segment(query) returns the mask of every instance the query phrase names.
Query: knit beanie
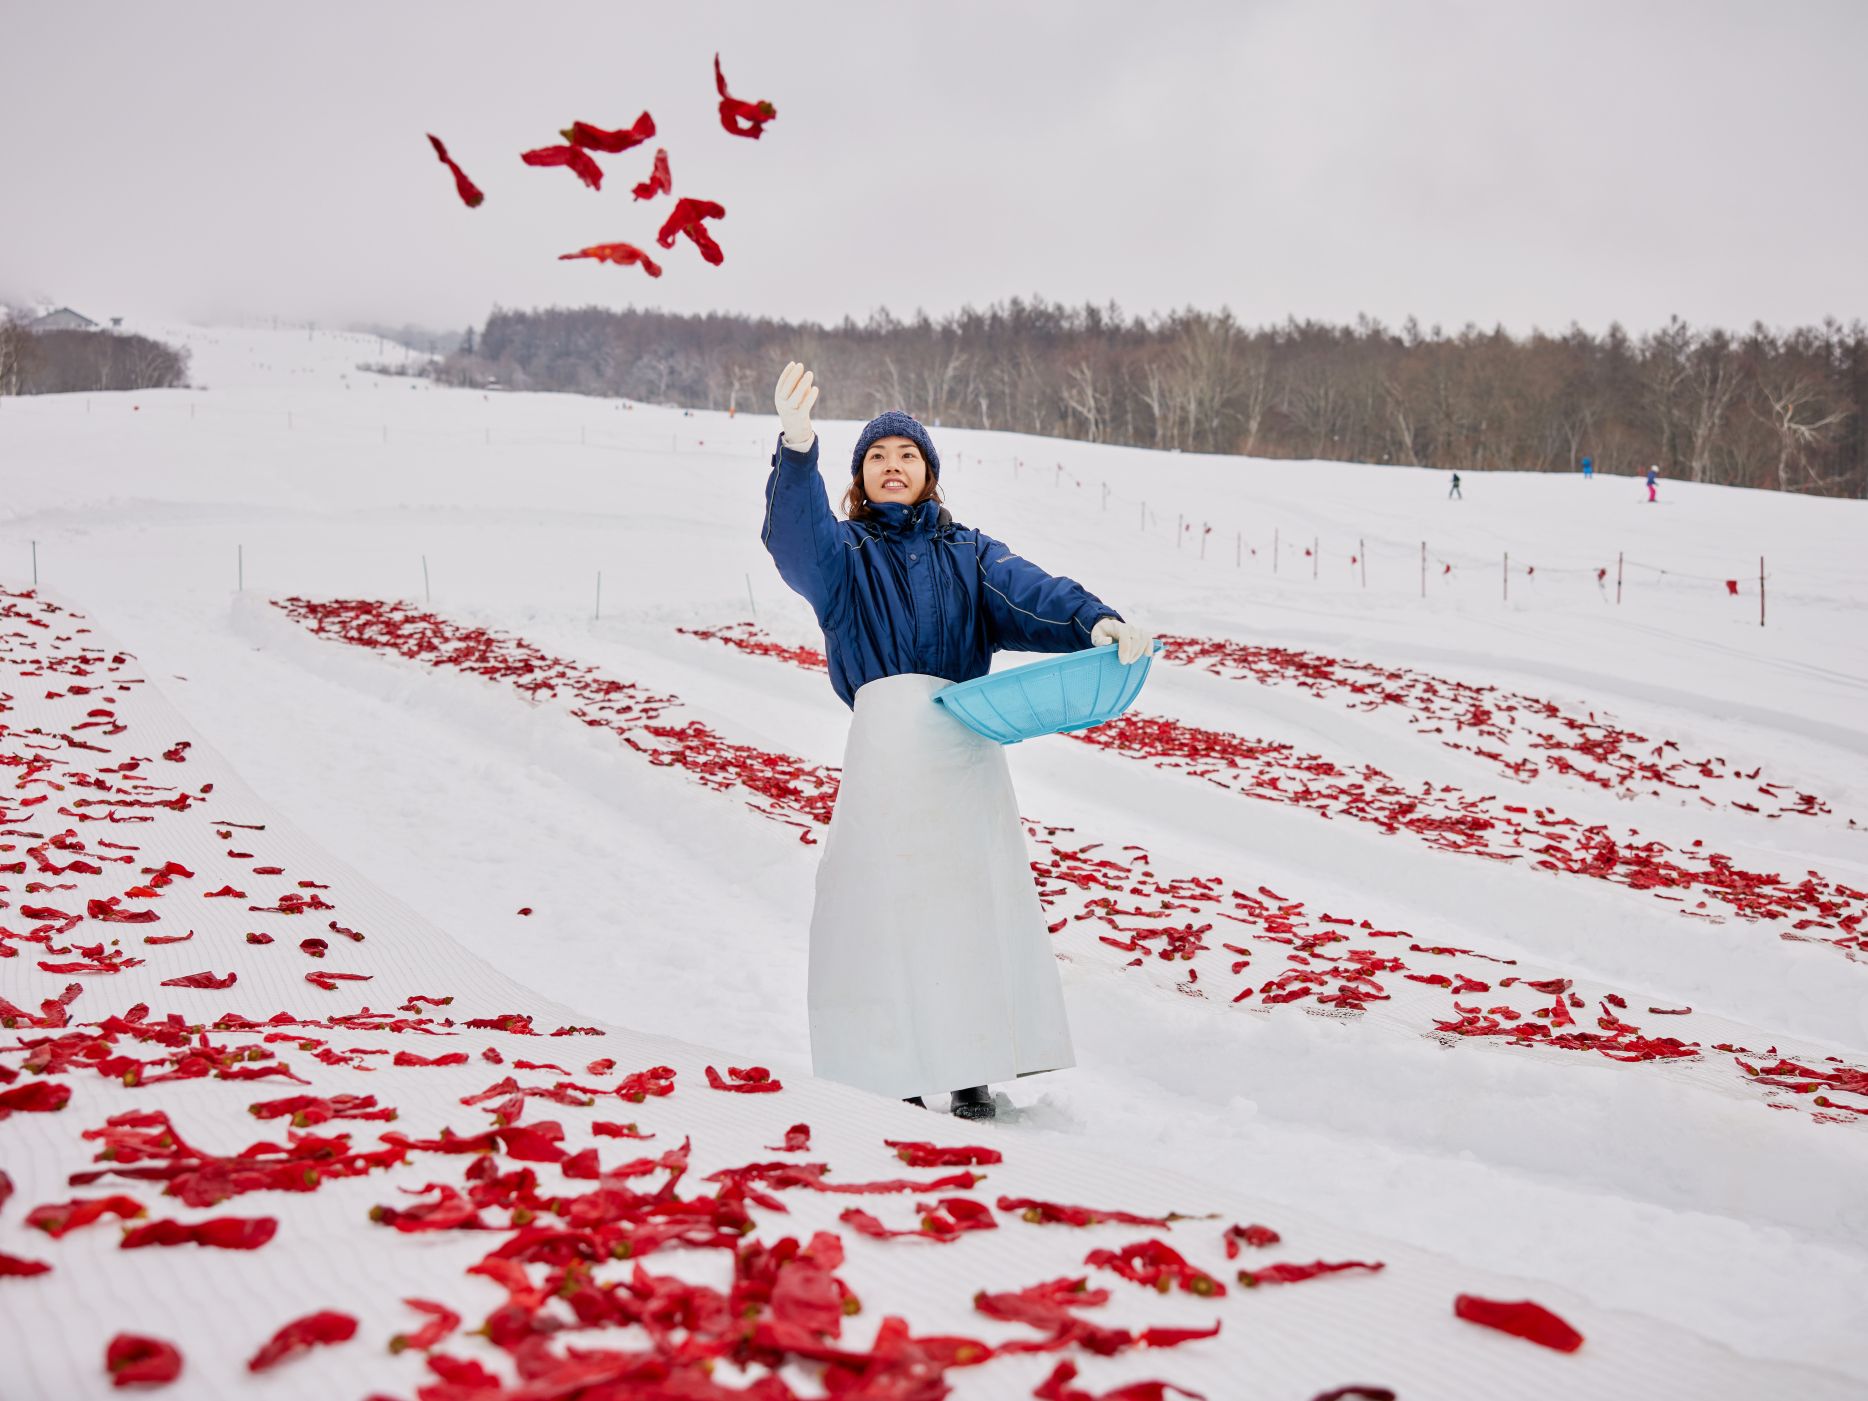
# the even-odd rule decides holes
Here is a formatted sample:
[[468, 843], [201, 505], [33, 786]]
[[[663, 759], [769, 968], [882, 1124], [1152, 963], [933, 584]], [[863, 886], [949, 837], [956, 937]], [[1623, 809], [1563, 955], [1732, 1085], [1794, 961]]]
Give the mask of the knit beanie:
[[852, 477], [860, 477], [864, 458], [870, 447], [880, 439], [893, 436], [901, 436], [911, 439], [920, 450], [934, 479], [938, 480], [940, 468], [939, 458], [925, 427], [917, 420], [903, 411], [890, 410], [871, 420], [862, 431], [852, 457]]

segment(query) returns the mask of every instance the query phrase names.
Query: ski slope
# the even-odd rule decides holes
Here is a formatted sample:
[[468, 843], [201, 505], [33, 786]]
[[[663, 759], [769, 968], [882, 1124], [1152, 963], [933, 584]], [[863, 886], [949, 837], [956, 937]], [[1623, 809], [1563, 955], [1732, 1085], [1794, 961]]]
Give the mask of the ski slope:
[[[1592, 1340], [1574, 1359], [1381, 1312], [1380, 1344], [1355, 1371], [1414, 1395], [1491, 1394], [1503, 1378], [1604, 1395], [1670, 1394], [1629, 1358], [1644, 1349], [1703, 1379], [1676, 1394], [1859, 1394], [1868, 1389], [1867, 1095], [1812, 1095], [1739, 1065], [1868, 1062], [1868, 963], [1840, 930], [1749, 917], [1701, 889], [1679, 893], [1495, 859], [1309, 804], [1254, 795], [1263, 748], [1366, 775], [1500, 820], [1511, 807], [1830, 891], [1868, 890], [1868, 507], [1666, 482], [1651, 508], [1635, 478], [1467, 474], [1464, 501], [1446, 501], [1444, 473], [1338, 464], [1212, 459], [937, 429], [948, 501], [957, 519], [983, 527], [1160, 633], [1300, 651], [1421, 679], [1406, 702], [1359, 709], [1355, 695], [1190, 663], [1157, 665], [1137, 711], [1252, 753], [1222, 783], [1138, 739], [1131, 749], [1055, 739], [1010, 751], [1036, 859], [1073, 871], [1073, 852], [1142, 848], [1157, 891], [1194, 881], [1407, 937], [1368, 945], [1407, 969], [1377, 973], [1381, 1000], [1231, 1000], [1291, 956], [1255, 909], [1206, 935], [1195, 957], [1114, 948], [1122, 936], [1069, 880], [1045, 882], [1080, 1067], [1004, 1088], [1002, 1118], [987, 1133], [1034, 1180], [1101, 1184], [1168, 1175], [1228, 1206], [1319, 1223], [1483, 1294], [1500, 1275], [1576, 1322]], [[756, 621], [759, 638], [819, 643], [803, 603], [785, 593], [757, 540], [772, 421], [552, 396], [447, 390], [358, 372], [375, 338], [237, 329], [151, 328], [190, 346], [199, 390], [0, 402], [0, 583], [31, 584], [131, 652], [161, 703], [308, 851], [400, 910], [393, 918], [564, 1018], [730, 1050], [810, 1087], [803, 979], [814, 820], [710, 783], [730, 745], [834, 776], [848, 715], [810, 666], [696, 634]], [[651, 764], [573, 699], [316, 632], [275, 604], [400, 599], [452, 627], [489, 629], [590, 674], [662, 695], [719, 739], [690, 763]], [[1475, 740], [1443, 716], [1423, 718], [1428, 694], [1491, 686], [1694, 757], [1696, 789], [1639, 780], [1603, 785], [1552, 763], [1529, 727]], [[1498, 978], [1567, 983], [1583, 1029], [1620, 1001], [1642, 1035], [1693, 1049], [1651, 1061], [1436, 1032], [1457, 999], [1406, 974], [1483, 979], [1527, 1021], [1551, 996]], [[1238, 1335], [1141, 1358], [1101, 1385], [1164, 1376], [1212, 1395], [1300, 1395], [1351, 1380], [1295, 1360], [1242, 1382], [1224, 1345], [1261, 1346], [1264, 1330], [1227, 1315]], [[951, 1123], [825, 1095], [824, 1123], [954, 1136]], [[1314, 1340], [1356, 1328], [1346, 1279], [1303, 1294]], [[0, 992], [35, 1007], [62, 980], [0, 963]], [[953, 1372], [958, 1394], [1024, 1395], [989, 1369]], [[96, 1382], [98, 1346], [47, 1372], [62, 1389]], [[30, 1255], [16, 1215], [50, 1192], [19, 1188], [0, 1249]], [[412, 1371], [331, 1373], [365, 1388], [412, 1389]], [[1079, 1269], [1055, 1244], [1021, 1284]], [[855, 423], [822, 423], [827, 463], [853, 440]], [[942, 1331], [981, 1333], [964, 1315], [933, 1312]]]

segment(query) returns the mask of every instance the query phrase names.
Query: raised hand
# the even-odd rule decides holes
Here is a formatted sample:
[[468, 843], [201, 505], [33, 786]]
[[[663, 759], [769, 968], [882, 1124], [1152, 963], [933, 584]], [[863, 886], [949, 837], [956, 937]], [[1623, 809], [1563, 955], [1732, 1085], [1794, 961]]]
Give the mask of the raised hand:
[[807, 450], [816, 438], [810, 419], [810, 412], [818, 398], [819, 390], [813, 381], [813, 374], [797, 362], [788, 362], [778, 379], [774, 399], [786, 446], [801, 452]]

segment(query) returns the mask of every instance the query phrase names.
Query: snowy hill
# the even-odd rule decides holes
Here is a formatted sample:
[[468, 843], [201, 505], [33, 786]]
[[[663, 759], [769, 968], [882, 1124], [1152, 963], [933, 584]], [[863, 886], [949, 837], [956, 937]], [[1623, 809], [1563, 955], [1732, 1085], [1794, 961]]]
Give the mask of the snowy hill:
[[[1858, 1188], [1868, 1157], [1868, 962], [1861, 921], [1868, 885], [1867, 505], [1663, 482], [1657, 506], [1634, 479], [1470, 473], [1452, 502], [1442, 472], [1206, 458], [936, 428], [950, 509], [1173, 639], [1128, 727], [1009, 751], [1063, 965], [1080, 1068], [1018, 1084], [990, 1138], [1032, 1196], [1045, 1181], [1130, 1193], [1158, 1172], [1214, 1204], [1317, 1223], [1321, 1251], [1387, 1249], [1396, 1303], [1292, 1289], [1294, 1339], [1375, 1338], [1350, 1370], [1410, 1395], [1494, 1395], [1503, 1383], [1612, 1395], [1858, 1394], [1868, 1387], [1868, 1216]], [[43, 590], [134, 656], [159, 749], [188, 726], [222, 789], [244, 783], [304, 864], [345, 871], [358, 899], [444, 966], [449, 935], [479, 960], [458, 981], [487, 990], [475, 1016], [521, 1010], [733, 1050], [787, 1083], [756, 1125], [704, 1114], [744, 1162], [800, 1117], [846, 1154], [869, 1124], [963, 1143], [956, 1126], [810, 1082], [803, 967], [816, 847], [848, 716], [806, 654], [820, 639], [757, 541], [773, 421], [565, 397], [457, 391], [362, 373], [373, 336], [171, 327], [204, 390], [0, 401], [0, 585]], [[1231, 1369], [1274, 1330], [1237, 1314], [1227, 1298], [1226, 1333], [1083, 1380], [1165, 1376], [1218, 1398], [1340, 1386], [1286, 1347], [1248, 1389]], [[1591, 1339], [1570, 1359], [1439, 1320], [1455, 1282], [1556, 1307]], [[449, 629], [494, 629], [496, 664], [440, 664], [368, 614], [273, 606], [289, 600], [400, 600]], [[0, 1134], [39, 1145], [0, 1226], [0, 1252], [46, 1256], [16, 1219], [61, 1182], [47, 1115], [16, 1115]], [[629, 718], [594, 726], [592, 677], [667, 698], [701, 738], [668, 740]], [[992, 1278], [950, 1279], [951, 1297], [1081, 1271], [1083, 1240], [1019, 1255], [1004, 1229]], [[0, 961], [0, 995], [31, 1008], [65, 984], [21, 957]], [[69, 1369], [34, 1343], [48, 1396], [101, 1375], [91, 1343]], [[959, 1395], [1028, 1395], [1050, 1360], [1013, 1386], [989, 1367], [950, 1376]], [[984, 1332], [927, 1292], [916, 1326]], [[834, 488], [856, 424], [821, 423]], [[558, 684], [530, 689], [505, 668], [522, 644]], [[88, 981], [85, 1000], [121, 999], [142, 970]], [[887, 1289], [886, 1240], [851, 1250]], [[236, 1004], [164, 1002], [155, 978], [137, 996], [203, 1016]], [[356, 1363], [344, 1386], [412, 1389]], [[410, 1278], [377, 1290], [383, 1307], [431, 1288]], [[1204, 1326], [1199, 1309], [1133, 1321]], [[448, 1106], [412, 1085], [404, 1113]]]

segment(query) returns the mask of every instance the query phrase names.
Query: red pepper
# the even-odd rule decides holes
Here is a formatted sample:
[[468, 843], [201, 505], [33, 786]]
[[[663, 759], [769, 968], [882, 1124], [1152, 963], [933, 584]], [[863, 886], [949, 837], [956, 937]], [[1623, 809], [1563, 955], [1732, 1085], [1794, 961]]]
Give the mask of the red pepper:
[[105, 1360], [107, 1372], [111, 1375], [115, 1388], [139, 1384], [164, 1385], [177, 1379], [182, 1372], [182, 1356], [172, 1344], [158, 1339], [129, 1334], [117, 1334], [107, 1345]]
[[0, 1169], [0, 1209], [4, 1209], [5, 1205], [14, 1192], [14, 1184], [10, 1176], [4, 1169]]
[[4, 1252], [0, 1252], [0, 1278], [11, 1277], [28, 1277], [50, 1272], [52, 1266], [43, 1262], [24, 1259]]
[[243, 1218], [223, 1217], [192, 1223], [183, 1223], [167, 1219], [156, 1220], [126, 1231], [120, 1244], [122, 1249], [189, 1244], [231, 1250], [255, 1250], [267, 1244], [276, 1234], [279, 1225], [275, 1217]]
[[391, 1064], [400, 1067], [429, 1066], [452, 1066], [466, 1063], [470, 1057], [464, 1052], [453, 1052], [430, 1058], [405, 1050], [397, 1050]]
[[44, 1231], [55, 1239], [95, 1221], [108, 1214], [127, 1219], [145, 1215], [145, 1208], [134, 1199], [123, 1195], [114, 1195], [102, 1198], [78, 1200], [57, 1204], [43, 1204], [32, 1209], [25, 1218], [24, 1225]]
[[652, 1139], [655, 1135], [642, 1133], [635, 1123], [622, 1124], [604, 1121], [595, 1121], [592, 1125], [592, 1132], [597, 1136], [623, 1139], [642, 1140]]
[[0, 1092], [0, 1121], [14, 1112], [55, 1112], [64, 1108], [71, 1098], [72, 1091], [69, 1085], [47, 1081], [35, 1081]]
[[264, 1371], [286, 1358], [312, 1346], [341, 1343], [353, 1337], [358, 1326], [356, 1319], [348, 1315], [331, 1311], [321, 1311], [300, 1318], [283, 1326], [248, 1362], [248, 1370], [254, 1372]]
[[1037, 1224], [1056, 1223], [1082, 1227], [1106, 1222], [1171, 1228], [1171, 1219], [1142, 1216], [1115, 1210], [1093, 1209], [1039, 1200], [1001, 1196], [996, 1204], [999, 1211], [1020, 1211], [1025, 1220]]
[[301, 951], [314, 958], [323, 958], [328, 950], [328, 941], [319, 937], [310, 937], [301, 941], [299, 946]]
[[1334, 1262], [1317, 1261], [1306, 1264], [1280, 1263], [1260, 1267], [1254, 1270], [1240, 1270], [1238, 1276], [1239, 1282], [1247, 1287], [1302, 1282], [1326, 1274], [1350, 1270], [1379, 1271], [1386, 1267], [1383, 1263], [1354, 1261]]
[[801, 1123], [792, 1126], [786, 1131], [783, 1145], [767, 1145], [768, 1151], [785, 1152], [802, 1152], [809, 1151], [811, 1130], [808, 1124]]
[[769, 1071], [761, 1067], [746, 1069], [729, 1066], [729, 1073], [737, 1083], [730, 1083], [710, 1064], [704, 1071], [710, 1088], [721, 1091], [741, 1093], [768, 1093], [781, 1091], [783, 1087], [781, 1082], [771, 1077]]
[[658, 244], [665, 248], [672, 248], [678, 235], [686, 234], [695, 244], [708, 264], [718, 265], [723, 262], [723, 253], [704, 225], [704, 220], [723, 218], [727, 211], [717, 202], [683, 197], [678, 200], [656, 236]]
[[632, 126], [610, 131], [578, 121], [560, 133], [570, 145], [596, 150], [609, 154], [618, 154], [639, 145], [656, 135], [656, 126], [650, 113], [644, 110]]
[[[585, 259], [614, 263], [620, 266], [640, 265], [645, 273], [651, 277], [659, 278], [662, 274], [662, 268], [652, 257], [639, 248], [629, 243], [617, 242], [591, 246], [559, 256], [559, 261]], [[520, 914], [527, 914], [530, 910], [521, 910]]]
[[524, 163], [537, 167], [565, 166], [571, 169], [585, 185], [594, 190], [600, 189], [603, 177], [601, 169], [582, 147], [567, 144], [540, 148], [521, 153]]
[[263, 932], [248, 932], [245, 936], [245, 941], [250, 945], [266, 945], [272, 943], [273, 939], [271, 935]]
[[714, 63], [721, 126], [730, 134], [756, 139], [762, 136], [764, 125], [776, 117], [776, 108], [768, 101], [749, 103], [733, 98], [729, 92], [717, 52]]
[[909, 1166], [919, 1168], [1000, 1164], [1004, 1160], [999, 1150], [981, 1147], [938, 1147], [932, 1143], [922, 1142], [885, 1140], [885, 1145], [896, 1150], [896, 1155]]
[[1254, 1224], [1246, 1226], [1233, 1225], [1228, 1228], [1223, 1238], [1227, 1259], [1237, 1259], [1241, 1243], [1257, 1248], [1263, 1248], [1279, 1242], [1282, 1238], [1276, 1231], [1263, 1225]]
[[1168, 1394], [1204, 1401], [1203, 1395], [1161, 1381], [1146, 1381], [1131, 1383], [1106, 1392], [1094, 1393], [1068, 1385], [1079, 1374], [1076, 1364], [1061, 1360], [1050, 1375], [1031, 1394], [1038, 1401], [1164, 1401]]
[[369, 981], [374, 975], [368, 975], [319, 971], [305, 973], [305, 981], [313, 984], [327, 991], [335, 991], [336, 981]]
[[672, 193], [672, 182], [666, 149], [657, 149], [650, 177], [634, 186], [632, 193], [636, 200], [652, 199], [657, 193]]
[[439, 160], [448, 167], [454, 178], [458, 196], [470, 208], [478, 207], [484, 201], [484, 194], [469, 178], [448, 153], [444, 143], [430, 133], [428, 137]]
[[1576, 1352], [1584, 1342], [1583, 1335], [1559, 1316], [1531, 1301], [1497, 1301], [1461, 1293], [1455, 1300], [1454, 1311], [1458, 1318], [1520, 1337], [1548, 1348], [1567, 1353]]
[[1092, 1267], [1108, 1268], [1125, 1279], [1166, 1292], [1173, 1288], [1205, 1297], [1225, 1295], [1225, 1287], [1216, 1279], [1193, 1266], [1181, 1255], [1163, 1242], [1151, 1239], [1131, 1244], [1118, 1250], [1094, 1249], [1086, 1255], [1084, 1263]]
[[237, 980], [237, 972], [231, 971], [219, 977], [208, 971], [162, 981], [161, 986], [204, 989], [224, 989], [233, 985]]
[[189, 941], [194, 937], [195, 931], [191, 929], [186, 934], [162, 936], [149, 935], [143, 936], [143, 942], [150, 945], [159, 945], [180, 943]]
[[1389, 1388], [1358, 1385], [1350, 1385], [1319, 1394], [1311, 1401], [1396, 1401], [1396, 1393]]
[[397, 1334], [390, 1340], [389, 1349], [393, 1354], [412, 1348], [426, 1352], [451, 1334], [460, 1324], [461, 1316], [445, 1305], [417, 1298], [404, 1298], [404, 1304], [429, 1316], [429, 1320], [412, 1334]]

